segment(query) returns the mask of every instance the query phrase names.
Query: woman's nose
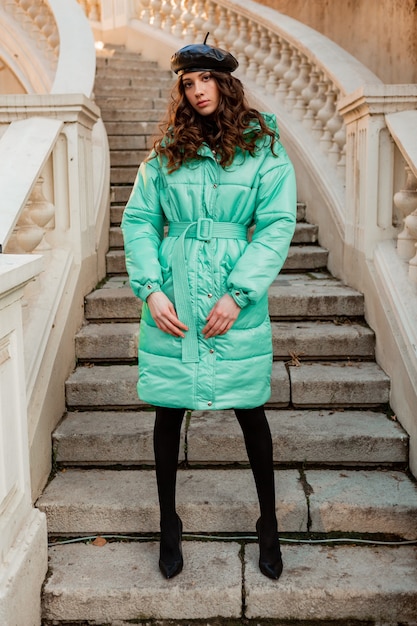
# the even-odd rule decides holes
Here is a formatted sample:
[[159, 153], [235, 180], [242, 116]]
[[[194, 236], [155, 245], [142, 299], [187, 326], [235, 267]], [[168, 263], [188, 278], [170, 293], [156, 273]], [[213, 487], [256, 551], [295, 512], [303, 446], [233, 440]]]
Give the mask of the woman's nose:
[[195, 94], [198, 95], [202, 93], [203, 93], [204, 89], [203, 88], [203, 83], [199, 81], [197, 81], [195, 85]]

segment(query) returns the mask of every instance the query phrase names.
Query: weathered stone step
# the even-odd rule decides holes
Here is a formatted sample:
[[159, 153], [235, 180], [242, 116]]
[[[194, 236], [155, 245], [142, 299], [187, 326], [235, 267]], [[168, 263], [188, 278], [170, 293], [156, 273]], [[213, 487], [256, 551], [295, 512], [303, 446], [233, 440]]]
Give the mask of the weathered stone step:
[[100, 109], [130, 109], [134, 108], [141, 109], [158, 109], [161, 111], [166, 111], [167, 105], [167, 97], [148, 97], [146, 94], [140, 97], [120, 96], [116, 94], [112, 95], [102, 95], [98, 94], [95, 98], [95, 100]]
[[[137, 165], [133, 166], [123, 167], [110, 167], [110, 178], [111, 184], [133, 184], [137, 171]], [[149, 152], [148, 150], [144, 153], [142, 158], [146, 158]]]
[[[382, 413], [369, 411], [306, 410], [268, 410], [267, 415], [272, 434], [275, 462], [279, 464], [298, 464], [318, 465], [335, 464], [342, 466], [357, 466], [399, 464], [406, 466], [408, 458], [408, 436], [398, 424]], [[124, 465], [131, 466], [154, 465], [153, 437], [154, 411], [103, 411], [69, 412], [53, 434], [54, 456], [56, 463], [70, 465]], [[247, 456], [240, 428], [232, 411], [204, 412], [192, 412], [188, 425], [184, 424], [180, 450], [180, 461], [186, 459], [189, 465], [209, 465], [248, 464]]]
[[[36, 506], [47, 515], [48, 530], [50, 534], [57, 535], [108, 533], [143, 533], [156, 532], [159, 528], [159, 509], [154, 470], [68, 469], [58, 473], [45, 489]], [[245, 532], [254, 529], [259, 512], [256, 490], [250, 469], [224, 469], [216, 470], [205, 469], [201, 470], [179, 470], [177, 478], [177, 499], [178, 513], [183, 518], [184, 532]], [[306, 532], [308, 519], [307, 502], [298, 470], [276, 470], [279, 524], [282, 531]]]
[[[332, 319], [340, 317], [362, 317], [364, 312], [363, 295], [325, 273], [314, 272], [307, 274], [283, 274], [271, 285], [269, 292], [269, 306], [272, 319]], [[85, 317], [92, 321], [96, 320], [135, 321], [139, 319], [141, 307], [141, 301], [134, 296], [128, 284], [128, 276], [116, 276], [109, 279], [105, 286], [92, 292], [85, 297]]]
[[170, 72], [160, 68], [157, 62], [144, 59], [140, 54], [123, 51], [111, 56], [97, 56], [96, 63], [97, 72], [102, 72], [106, 77], [108, 72], [114, 71], [122, 75], [126, 74], [131, 76], [133, 71], [155, 72], [158, 76]]
[[165, 78], [164, 76], [158, 77], [158, 81], [153, 77], [139, 76], [135, 84], [125, 86], [121, 85], [114, 86], [112, 80], [108, 83], [100, 81], [94, 85], [94, 92], [97, 97], [102, 97], [113, 96], [115, 92], [121, 98], [127, 97], [132, 98], [141, 98], [145, 91], [148, 98], [163, 98], [168, 97], [171, 92], [172, 87], [174, 83], [171, 78]]
[[[327, 265], [328, 251], [317, 245], [311, 246], [307, 245], [301, 246], [296, 246], [291, 246], [286, 260], [283, 267], [284, 270], [314, 270], [323, 268]], [[106, 255], [106, 266], [107, 274], [126, 274], [125, 257], [124, 250], [110, 250]]]
[[[317, 242], [318, 227], [307, 223], [298, 222], [295, 231], [292, 241], [293, 244], [313, 244]], [[109, 241], [110, 248], [123, 248], [124, 242], [122, 232], [119, 226], [110, 226]], [[121, 220], [124, 208], [122, 206], [120, 213], [116, 213], [115, 207], [112, 207], [112, 212], [111, 219], [119, 219]]]
[[129, 75], [122, 75], [116, 68], [114, 74], [109, 74], [107, 70], [102, 73], [97, 75], [94, 92], [97, 93], [112, 95], [116, 89], [123, 96], [126, 92], [133, 93], [144, 90], [148, 93], [152, 93], [154, 88], [170, 88], [176, 83], [172, 73], [162, 71], [151, 73], [144, 71], [137, 70]]
[[284, 571], [279, 581], [268, 580], [259, 572], [258, 563], [259, 552], [257, 544], [246, 542], [241, 564], [241, 544], [236, 542], [213, 542], [183, 541], [184, 569], [179, 576], [167, 582], [158, 571], [159, 546], [157, 542], [110, 542], [102, 547], [82, 543], [52, 546], [49, 550], [50, 575], [45, 585], [43, 599], [43, 619], [55, 623], [86, 622], [100, 624], [118, 623], [122, 620], [171, 620], [203, 620], [206, 626], [221, 624], [220, 618], [251, 619], [273, 619], [275, 624], [314, 617], [317, 624], [333, 623], [352, 624], [353, 619], [369, 624], [370, 615], [374, 624], [415, 624], [415, 609], [417, 605], [417, 581], [416, 570], [417, 548], [410, 546], [395, 548], [383, 546], [378, 547], [299, 545], [283, 545]]
[[[128, 135], [124, 136], [120, 135], [109, 135], [108, 138], [110, 150], [110, 158], [115, 151], [122, 150], [128, 150], [137, 151], [146, 149], [146, 153], [141, 155], [141, 159], [144, 159], [149, 153], [151, 146], [152, 134], [144, 135], [137, 134], [135, 135]], [[125, 197], [119, 197], [117, 198], [119, 202], [126, 202], [129, 196]], [[134, 178], [123, 184], [128, 184], [131, 190]], [[135, 165], [136, 170], [140, 163], [139, 159]], [[112, 185], [119, 184], [116, 180]]]
[[[356, 323], [336, 324], [332, 322], [308, 322], [304, 321], [294, 322], [272, 322], [274, 360], [309, 359], [341, 359], [354, 358], [369, 359], [374, 357], [374, 334], [368, 327]], [[89, 324], [83, 327], [76, 335], [76, 355], [78, 360], [91, 362], [130, 361], [137, 358], [138, 334], [138, 323], [113, 323], [111, 324]]]
[[145, 109], [131, 109], [115, 110], [112, 108], [101, 108], [102, 118], [105, 124], [109, 122], [134, 122], [156, 126], [161, 120], [165, 110], [153, 109], [155, 108]]
[[108, 135], [128, 135], [147, 136], [154, 135], [158, 130], [158, 124], [154, 122], [144, 121], [122, 122], [114, 122], [109, 121], [105, 122], [106, 130]]
[[[298, 470], [275, 470], [279, 532], [288, 532], [385, 534], [412, 540], [417, 539], [417, 486], [405, 473], [394, 470], [316, 470], [307, 468], [302, 472]], [[49, 534], [56, 535], [122, 533], [155, 533], [159, 526], [159, 508], [154, 470], [69, 469], [59, 471], [47, 486], [37, 502], [37, 507], [46, 514]], [[260, 510], [251, 469], [179, 469], [177, 479], [177, 510], [183, 522], [184, 532], [199, 533], [252, 533]]]
[[[77, 367], [66, 381], [66, 392], [67, 408], [74, 408], [132, 408], [145, 407], [148, 405], [138, 399], [136, 390], [137, 376], [137, 365], [120, 365], [102, 366], [96, 365], [92, 367]], [[283, 362], [277, 362], [273, 363], [272, 380], [273, 389], [270, 402], [276, 407], [288, 406], [290, 398], [290, 387], [288, 374]]]
[[112, 64], [111, 59], [106, 65], [102, 64], [98, 64], [96, 70], [96, 82], [100, 84], [104, 82], [109, 83], [129, 85], [129, 81], [133, 80], [137, 83], [142, 77], [148, 79], [153, 79], [154, 82], [159, 80], [160, 77], [173, 83], [175, 79], [173, 73], [169, 70], [163, 70], [155, 63], [147, 61], [135, 59], [127, 59], [127, 67], [118, 65]]
[[[112, 203], [111, 210], [111, 223], [113, 226], [120, 225], [125, 205], [129, 198], [132, 187], [130, 184], [130, 186], [120, 187], [113, 186], [111, 190], [111, 199]], [[317, 237], [318, 227], [308, 223], [302, 223], [305, 218], [305, 205], [301, 203], [298, 203], [297, 208], [297, 224], [295, 237], [300, 237], [300, 240], [296, 243], [312, 243], [317, 241]], [[314, 229], [315, 236], [312, 235], [312, 229]], [[304, 238], [307, 239], [311, 237], [308, 241], [304, 241]], [[123, 204], [115, 204], [118, 202], [123, 202]], [[304, 230], [300, 230], [302, 226]]]
[[[287, 407], [291, 401], [294, 407], [335, 407], [376, 407], [387, 403], [389, 399], [389, 377], [374, 363], [339, 362], [307, 363], [286, 368], [283, 361], [274, 361], [271, 381], [272, 393], [267, 405], [276, 408]], [[114, 365], [104, 366], [96, 365], [91, 367], [77, 367], [66, 381], [66, 399], [68, 408], [133, 408], [146, 406], [137, 396], [136, 390], [137, 374], [137, 365]]]

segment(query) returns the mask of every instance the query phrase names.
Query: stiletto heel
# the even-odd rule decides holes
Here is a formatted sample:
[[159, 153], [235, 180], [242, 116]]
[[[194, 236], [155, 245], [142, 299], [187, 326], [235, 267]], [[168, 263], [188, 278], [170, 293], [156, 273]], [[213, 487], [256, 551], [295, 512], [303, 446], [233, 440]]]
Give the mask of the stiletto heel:
[[166, 579], [170, 579], [179, 574], [183, 568], [183, 562], [182, 547], [181, 543], [182, 539], [182, 530], [183, 526], [180, 518], [177, 514], [177, 520], [176, 524], [167, 525], [161, 523], [160, 550], [159, 567], [161, 572]]
[[259, 562], [260, 571], [266, 576], [275, 580], [279, 579], [283, 570], [283, 565], [278, 534], [276, 530], [268, 537], [261, 532], [261, 518], [259, 518], [256, 523], [256, 529], [258, 537], [260, 553]]

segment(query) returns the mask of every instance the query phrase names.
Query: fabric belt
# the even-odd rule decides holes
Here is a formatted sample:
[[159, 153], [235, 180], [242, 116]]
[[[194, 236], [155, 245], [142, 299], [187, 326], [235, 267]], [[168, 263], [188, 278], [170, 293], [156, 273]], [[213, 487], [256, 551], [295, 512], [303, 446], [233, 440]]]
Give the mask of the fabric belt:
[[169, 222], [168, 237], [178, 237], [173, 249], [172, 264], [172, 269], [175, 303], [178, 318], [190, 329], [185, 332], [185, 337], [182, 341], [182, 361], [186, 363], [198, 362], [199, 358], [198, 349], [198, 339], [195, 319], [193, 315], [187, 273], [184, 243], [185, 238], [192, 238], [207, 242], [214, 238], [226, 238], [247, 240], [247, 227], [241, 224], [226, 222], [216, 222], [209, 218], [200, 218], [194, 222]]

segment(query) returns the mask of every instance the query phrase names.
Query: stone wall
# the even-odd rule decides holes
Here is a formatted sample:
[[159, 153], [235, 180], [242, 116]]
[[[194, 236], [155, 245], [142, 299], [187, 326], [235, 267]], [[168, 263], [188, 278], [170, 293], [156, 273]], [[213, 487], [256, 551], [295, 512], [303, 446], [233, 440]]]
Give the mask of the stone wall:
[[260, 4], [266, 5], [300, 21], [327, 36], [349, 52], [370, 69], [385, 83], [417, 83], [417, 0], [258, 0]]

